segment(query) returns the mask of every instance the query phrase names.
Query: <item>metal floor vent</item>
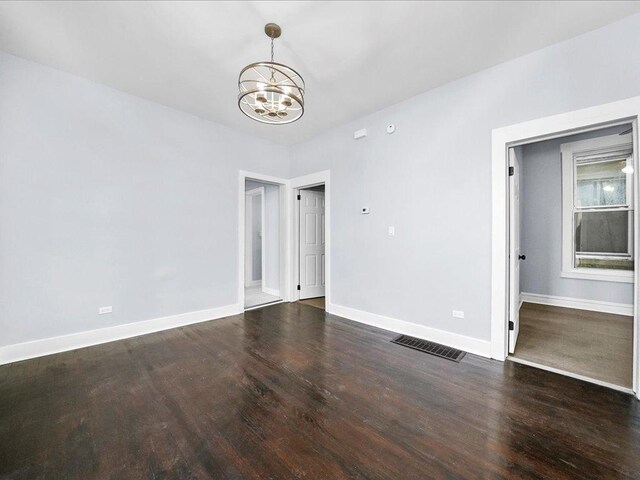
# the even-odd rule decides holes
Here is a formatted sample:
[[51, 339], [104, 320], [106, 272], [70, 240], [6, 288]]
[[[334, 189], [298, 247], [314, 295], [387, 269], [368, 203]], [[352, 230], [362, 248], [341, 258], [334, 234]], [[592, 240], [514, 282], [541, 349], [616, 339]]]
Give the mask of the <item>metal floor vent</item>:
[[465, 355], [466, 352], [443, 345], [418, 338], [405, 335], [400, 335], [391, 341], [396, 344], [404, 346], [426, 353], [440, 357], [451, 361], [460, 362]]

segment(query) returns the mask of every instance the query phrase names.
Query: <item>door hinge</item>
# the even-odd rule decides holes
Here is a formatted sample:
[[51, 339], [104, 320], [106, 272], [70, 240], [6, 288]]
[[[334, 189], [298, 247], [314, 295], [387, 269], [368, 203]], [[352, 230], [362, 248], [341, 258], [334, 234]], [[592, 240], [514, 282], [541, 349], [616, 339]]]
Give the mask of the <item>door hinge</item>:
[[509, 330], [512, 331], [514, 330], [514, 323], [513, 321], [509, 321], [508, 326]]
[[297, 200], [301, 200], [301, 196], [299, 193], [297, 196]]
[[514, 168], [513, 166], [510, 166], [508, 172], [509, 172], [509, 176], [514, 176], [515, 173]]
[[297, 290], [301, 290], [301, 286], [299, 285], [297, 285]]

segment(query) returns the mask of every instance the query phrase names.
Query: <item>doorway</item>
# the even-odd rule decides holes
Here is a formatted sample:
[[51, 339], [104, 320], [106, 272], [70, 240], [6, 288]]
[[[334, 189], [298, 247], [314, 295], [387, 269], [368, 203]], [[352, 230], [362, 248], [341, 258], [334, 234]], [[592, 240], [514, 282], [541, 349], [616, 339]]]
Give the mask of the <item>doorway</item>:
[[632, 124], [627, 123], [524, 144], [509, 148], [510, 201], [509, 228], [510, 262], [509, 352], [511, 360], [555, 371], [612, 387], [631, 391], [633, 386], [634, 229], [635, 225]]
[[299, 241], [298, 250], [298, 285], [300, 302], [318, 308], [325, 309], [325, 280], [326, 276], [325, 235], [325, 184], [300, 189], [297, 197], [299, 206], [298, 211], [298, 237]]
[[329, 311], [331, 307], [330, 293], [331, 265], [331, 246], [330, 171], [324, 171], [292, 179], [290, 184], [293, 203], [292, 214], [292, 231], [291, 270], [292, 288], [291, 301], [297, 301], [305, 305]]
[[[509, 205], [510, 201], [509, 148], [534, 142], [625, 124], [632, 124], [631, 138], [633, 149], [633, 172], [638, 172], [638, 127], [637, 122], [640, 115], [640, 96], [610, 103], [554, 115], [494, 129], [492, 133], [492, 230], [491, 283], [491, 357], [503, 361], [507, 360], [509, 348], [510, 295], [510, 217]], [[632, 389], [613, 387], [626, 392], [633, 393], [640, 399], [639, 381], [640, 363], [639, 351], [640, 341], [638, 333], [638, 264], [636, 255], [633, 259], [633, 340]], [[633, 244], [634, 252], [638, 252], [638, 222], [633, 223]], [[638, 174], [632, 177], [633, 191], [638, 192]], [[638, 211], [638, 195], [633, 195], [633, 211]]]
[[282, 232], [286, 229], [282, 226], [286, 221], [282, 212], [282, 207], [284, 196], [283, 185], [250, 177], [241, 178], [241, 191], [243, 196], [242, 211], [243, 240], [242, 271], [242, 296], [244, 309], [250, 309], [281, 302], [284, 296], [284, 276], [282, 266], [285, 257]]

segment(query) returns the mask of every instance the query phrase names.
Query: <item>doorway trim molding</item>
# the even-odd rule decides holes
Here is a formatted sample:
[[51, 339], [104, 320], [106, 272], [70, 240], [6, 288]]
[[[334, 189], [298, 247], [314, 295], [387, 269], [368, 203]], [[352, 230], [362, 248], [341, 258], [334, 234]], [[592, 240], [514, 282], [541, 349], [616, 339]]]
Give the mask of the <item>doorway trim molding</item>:
[[303, 176], [297, 177], [290, 180], [290, 191], [289, 198], [290, 202], [293, 206], [289, 214], [290, 236], [289, 235], [291, 248], [289, 254], [289, 262], [291, 266], [289, 295], [290, 301], [295, 301], [299, 300], [299, 293], [297, 289], [299, 274], [299, 264], [298, 260], [299, 250], [299, 206], [297, 202], [297, 197], [300, 189], [307, 188], [319, 185], [324, 184], [325, 188], [325, 310], [330, 314], [331, 302], [331, 196], [330, 170], [322, 171]]
[[[632, 134], [634, 157], [634, 192], [638, 192], [640, 171], [638, 167], [638, 132], [637, 125], [640, 114], [640, 96], [614, 102], [542, 118], [492, 130], [492, 249], [491, 272], [491, 357], [502, 361], [506, 360], [508, 349], [508, 296], [509, 292], [508, 255], [508, 212], [509, 206], [508, 191], [508, 148], [536, 141], [540, 141], [625, 123], [633, 123], [634, 127]], [[634, 275], [634, 321], [633, 390], [640, 399], [640, 393], [638, 388], [640, 368], [638, 354], [639, 347], [638, 324], [638, 255], [634, 255], [635, 262]], [[634, 226], [634, 251], [638, 253], [638, 220]], [[638, 211], [638, 195], [634, 195], [634, 211]]]
[[291, 207], [289, 199], [289, 180], [281, 178], [248, 171], [240, 170], [238, 184], [238, 303], [244, 311], [245, 299], [245, 186], [246, 179], [280, 186], [279, 193], [280, 219], [279, 224], [281, 242], [279, 247], [280, 255], [279, 263], [280, 267], [280, 292], [284, 301], [289, 301], [290, 282], [290, 262], [288, 261], [290, 248], [289, 222]]

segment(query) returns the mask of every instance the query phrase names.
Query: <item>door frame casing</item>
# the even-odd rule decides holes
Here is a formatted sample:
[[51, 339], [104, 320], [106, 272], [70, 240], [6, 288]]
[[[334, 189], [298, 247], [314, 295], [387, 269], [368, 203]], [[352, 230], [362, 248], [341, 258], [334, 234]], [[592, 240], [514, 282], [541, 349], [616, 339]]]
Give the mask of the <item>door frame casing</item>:
[[280, 273], [279, 278], [280, 293], [283, 301], [289, 301], [290, 283], [291, 278], [289, 257], [290, 247], [289, 221], [291, 208], [289, 197], [289, 180], [281, 178], [248, 171], [240, 170], [238, 184], [238, 270], [238, 306], [244, 311], [245, 297], [245, 193], [245, 183], [247, 179], [279, 186], [279, 233], [280, 243], [279, 247], [280, 257], [279, 261]]
[[[634, 127], [632, 135], [634, 158], [634, 191], [638, 192], [640, 172], [638, 158], [638, 119], [640, 115], [640, 96], [605, 104], [542, 118], [492, 130], [492, 244], [491, 277], [491, 357], [502, 361], [506, 360], [508, 351], [509, 287], [509, 238], [508, 234], [509, 202], [508, 148], [529, 143], [580, 133], [618, 124], [632, 123]], [[639, 347], [638, 322], [638, 259], [634, 255], [634, 297], [633, 360], [633, 391], [640, 399], [639, 383], [640, 368], [638, 354]], [[634, 195], [634, 252], [638, 252], [638, 195]]]
[[300, 206], [297, 200], [297, 196], [300, 190], [320, 185], [325, 185], [325, 302], [327, 312], [331, 303], [331, 199], [330, 170], [326, 170], [319, 172], [295, 178], [290, 180], [290, 199], [293, 204], [291, 211], [290, 220], [291, 231], [290, 234], [292, 248], [291, 249], [289, 258], [291, 266], [291, 280], [290, 301], [298, 301], [300, 298], [300, 293], [297, 289], [299, 278], [300, 227], [299, 214], [300, 216]]
[[[299, 272], [297, 280], [297, 284], [301, 286], [301, 290], [296, 290], [299, 299], [302, 299], [302, 294], [304, 290], [303, 274], [307, 272], [306, 268], [303, 264], [303, 258], [304, 254], [302, 249], [306, 238], [306, 234], [303, 235], [306, 225], [306, 220], [303, 221], [304, 216], [303, 209], [303, 202], [305, 195], [316, 195], [325, 201], [325, 192], [313, 191], [312, 188], [304, 188], [296, 189], [297, 196], [300, 200], [296, 201], [296, 208], [298, 213], [296, 217], [298, 219], [297, 236], [298, 240], [297, 244], [298, 254], [296, 264]], [[322, 224], [319, 231], [316, 232], [316, 239], [326, 237], [324, 230], [326, 225], [326, 218], [324, 218], [324, 204], [321, 206], [323, 213], [320, 218]], [[326, 254], [323, 252], [324, 260], [324, 265], [320, 266], [320, 271], [316, 271], [316, 281], [319, 275], [326, 280]], [[326, 292], [326, 284], [321, 284], [315, 288], [322, 289], [322, 295], [317, 295], [306, 296], [305, 298], [323, 297]], [[321, 293], [320, 291], [316, 291], [317, 294]], [[323, 248], [326, 245], [322, 243]], [[317, 217], [314, 221], [316, 223]]]

